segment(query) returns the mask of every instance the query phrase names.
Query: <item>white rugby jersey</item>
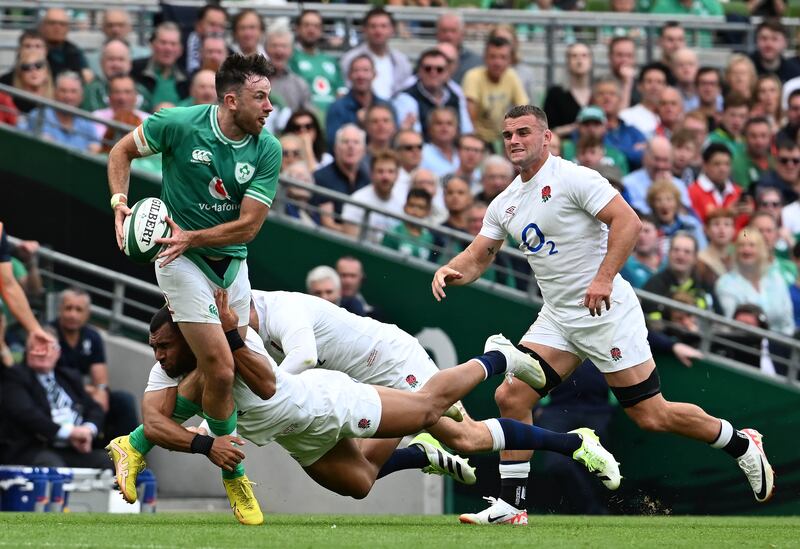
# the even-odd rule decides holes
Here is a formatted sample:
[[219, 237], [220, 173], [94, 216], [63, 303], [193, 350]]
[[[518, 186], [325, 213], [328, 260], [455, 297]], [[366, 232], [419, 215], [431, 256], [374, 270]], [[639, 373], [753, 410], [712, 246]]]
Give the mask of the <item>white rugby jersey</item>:
[[[525, 254], [537, 280], [546, 304], [559, 310], [565, 307], [582, 307], [585, 293], [606, 254], [609, 228], [595, 217], [618, 193], [607, 180], [595, 171], [550, 154], [543, 166], [530, 181], [522, 181], [520, 175], [500, 194], [489, 205], [480, 234], [495, 240], [503, 240], [508, 234], [519, 243], [519, 249]], [[615, 287], [622, 279], [618, 274], [615, 278]]]
[[417, 343], [416, 339], [396, 326], [353, 314], [323, 299], [301, 293], [278, 291], [270, 292], [253, 290], [252, 294], [259, 319], [259, 333], [269, 354], [280, 366], [281, 371], [294, 374], [316, 367], [344, 372], [360, 382], [381, 385], [393, 382], [395, 365], [405, 359]]

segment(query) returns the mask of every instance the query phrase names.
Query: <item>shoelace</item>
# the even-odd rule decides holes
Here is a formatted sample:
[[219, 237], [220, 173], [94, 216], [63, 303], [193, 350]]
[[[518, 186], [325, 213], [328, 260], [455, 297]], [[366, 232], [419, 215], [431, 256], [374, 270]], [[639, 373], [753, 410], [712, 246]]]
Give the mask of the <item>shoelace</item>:
[[236, 482], [234, 485], [234, 490], [241, 498], [241, 502], [249, 509], [253, 509], [252, 501], [256, 500], [252, 491], [252, 486], [258, 485], [250, 480], [243, 482]]
[[509, 385], [513, 384], [513, 380], [516, 376], [512, 373], [508, 372], [505, 374], [505, 378], [507, 382]]
[[589, 471], [592, 472], [598, 471], [602, 469], [606, 466], [606, 461], [602, 458], [592, 453], [587, 450], [580, 458], [586, 466]]
[[741, 459], [737, 462], [739, 466], [746, 475], [751, 476], [759, 474], [758, 466], [754, 463], [749, 463], [747, 459]]
[[483, 496], [482, 498], [488, 502], [493, 506], [494, 505], [498, 502], [498, 499], [494, 497], [490, 496]]

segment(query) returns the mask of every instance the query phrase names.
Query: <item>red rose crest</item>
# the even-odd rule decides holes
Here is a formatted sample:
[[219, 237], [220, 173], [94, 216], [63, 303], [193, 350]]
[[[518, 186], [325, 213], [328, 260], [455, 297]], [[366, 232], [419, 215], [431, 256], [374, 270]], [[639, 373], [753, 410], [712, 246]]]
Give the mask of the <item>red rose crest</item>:
[[366, 418], [361, 418], [358, 423], [358, 427], [361, 429], [367, 429], [371, 426], [371, 422], [370, 420]]
[[610, 355], [612, 359], [616, 362], [622, 358], [622, 354], [620, 349], [617, 347], [615, 347], [610, 350]]
[[543, 187], [541, 192], [542, 202], [547, 202], [551, 197], [551, 190], [550, 186], [547, 186]]
[[416, 388], [417, 384], [418, 386], [418, 381], [416, 377], [412, 374], [406, 377], [405, 380], [411, 388]]

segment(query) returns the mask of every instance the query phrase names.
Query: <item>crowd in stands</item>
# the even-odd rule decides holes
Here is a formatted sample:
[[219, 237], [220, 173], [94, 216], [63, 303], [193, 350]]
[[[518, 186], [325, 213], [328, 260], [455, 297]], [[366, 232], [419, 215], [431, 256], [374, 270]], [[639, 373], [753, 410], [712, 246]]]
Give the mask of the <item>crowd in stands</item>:
[[[664, 15], [656, 60], [639, 66], [644, 40], [641, 29], [625, 27], [602, 28], [597, 40], [605, 47], [607, 74], [596, 69], [593, 48], [576, 40], [571, 28], [560, 31], [568, 40], [563, 81], [537, 93], [535, 72], [520, 60], [520, 36], [536, 35], [536, 26], [498, 25], [487, 28], [482, 52], [464, 46], [468, 28], [457, 11], [446, 11], [435, 23], [435, 39], [413, 60], [392, 41], [398, 33], [412, 35], [414, 25], [398, 26], [391, 13], [377, 6], [365, 13], [358, 42], [338, 56], [331, 47], [349, 40], [327, 31], [323, 13], [305, 9], [295, 20], [264, 18], [252, 8], [232, 13], [213, 3], [198, 10], [195, 21], [160, 21], [146, 46], [134, 41], [129, 12], [111, 9], [102, 14], [103, 47], [92, 55], [70, 40], [70, 11], [55, 8], [45, 11], [38, 27], [20, 33], [14, 65], [0, 80], [22, 91], [86, 111], [101, 119], [136, 126], [158, 109], [216, 103], [214, 73], [229, 53], [266, 55], [275, 66], [268, 129], [279, 136], [283, 149], [282, 175], [291, 180], [346, 195], [361, 205], [290, 184], [275, 208], [302, 223], [364, 240], [423, 261], [443, 263], [460, 251], [480, 229], [487, 206], [517, 175], [504, 155], [501, 132], [504, 113], [513, 105], [531, 102], [545, 109], [552, 130], [551, 153], [599, 171], [639, 213], [644, 228], [622, 274], [634, 287], [790, 336], [800, 328], [800, 144], [800, 58], [791, 54], [788, 31], [778, 19], [788, 7], [782, 0], [748, 2], [754, 15], [767, 16], [755, 29], [755, 50], [731, 53], [723, 68], [701, 65], [697, 46], [711, 45], [712, 31], [687, 31], [668, 14], [722, 15], [718, 0], [610, 1], [610, 9], [620, 12], [647, 11]], [[112, 128], [26, 99], [0, 94], [0, 124], [9, 124], [82, 151], [105, 154], [122, 135]], [[74, 368], [87, 382], [85, 394], [105, 413], [105, 426], [116, 421], [110, 415], [118, 407], [124, 423], [130, 420], [131, 402], [107, 390], [101, 338], [86, 334], [88, 295], [76, 291], [62, 295], [62, 304], [80, 301], [82, 324], [77, 327], [61, 316], [57, 324], [61, 362], [91, 346]], [[322, 266], [308, 274], [307, 290], [357, 313], [381, 316], [359, 293], [364, 271], [356, 258], [342, 258], [335, 268]], [[645, 308], [655, 347], [674, 350], [684, 362], [694, 355], [700, 327], [692, 315], [649, 303]], [[530, 281], [525, 261], [502, 254], [484, 278], [526, 291]], [[537, 1], [531, 10], [573, 9], [575, 2]], [[149, 159], [139, 167], [160, 171], [159, 162]], [[103, 425], [94, 422], [93, 436], [102, 435]], [[464, 233], [462, 241], [440, 227]]]

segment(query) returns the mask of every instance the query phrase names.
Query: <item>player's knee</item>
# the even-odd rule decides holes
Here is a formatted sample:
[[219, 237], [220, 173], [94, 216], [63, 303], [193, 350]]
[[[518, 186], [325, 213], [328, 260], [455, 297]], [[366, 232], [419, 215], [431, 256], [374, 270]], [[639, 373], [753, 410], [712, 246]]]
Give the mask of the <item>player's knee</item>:
[[348, 486], [346, 495], [355, 499], [364, 499], [370, 492], [374, 482], [374, 480], [367, 477], [367, 475], [360, 475], [357, 477], [353, 478], [351, 484]]
[[222, 361], [217, 363], [211, 364], [209, 368], [203, 370], [206, 381], [206, 386], [210, 383], [217, 387], [232, 387], [234, 380], [234, 372], [233, 368], [228, 368], [226, 364]]
[[519, 383], [510, 384], [504, 382], [495, 390], [495, 400], [500, 410], [503, 417], [515, 417], [522, 414], [530, 414], [531, 409], [537, 400], [531, 396], [536, 394], [531, 391], [520, 391], [523, 384]]
[[427, 405], [422, 412], [421, 415], [422, 428], [425, 429], [434, 425], [440, 420], [442, 416], [441, 407], [434, 405]]

